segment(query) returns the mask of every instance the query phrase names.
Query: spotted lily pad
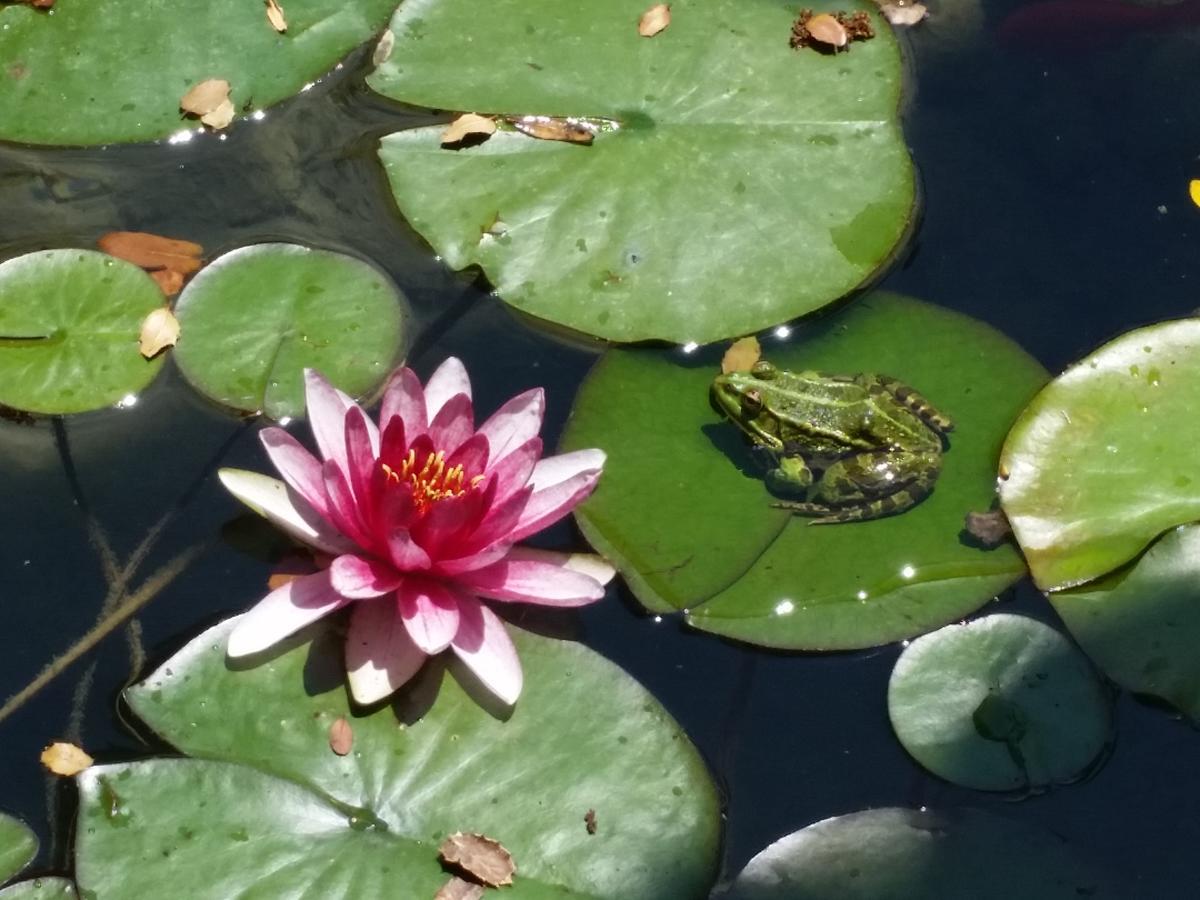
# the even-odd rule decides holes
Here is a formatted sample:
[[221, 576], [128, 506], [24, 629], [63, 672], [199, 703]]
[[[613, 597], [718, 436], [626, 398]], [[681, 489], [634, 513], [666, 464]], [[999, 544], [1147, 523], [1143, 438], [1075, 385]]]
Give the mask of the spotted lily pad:
[[1194, 722], [1200, 722], [1200, 658], [1195, 650], [1200, 643], [1200, 524], [1176, 527], [1158, 539], [1135, 563], [1086, 587], [1050, 594], [1050, 600], [1079, 645], [1112, 680], [1132, 692], [1160, 698], [1186, 714]]
[[[268, 22], [263, 3], [240, 0], [214, 0], [182, 6], [169, 0], [57, 0], [50, 11], [22, 3], [0, 5], [0, 139], [45, 144], [90, 144], [157, 139], [187, 126], [181, 119], [179, 102], [192, 85], [213, 77], [231, 83], [233, 104], [241, 112], [266, 107], [298, 92], [383, 26], [396, 0], [286, 0], [287, 33], [279, 35]], [[70, 64], [65, 63], [64, 48], [70, 48]]]
[[1001, 456], [1001, 501], [1037, 583], [1043, 590], [1057, 590], [1093, 580], [1127, 563], [1168, 528], [1200, 519], [1200, 476], [1195, 448], [1200, 441], [1200, 421], [1195, 414], [1200, 387], [1200, 319], [1182, 319], [1132, 331], [1105, 345], [1054, 380], [1033, 401], [1014, 426]]
[[191, 281], [180, 297], [175, 311], [183, 332], [174, 354], [184, 377], [199, 391], [222, 405], [250, 412], [262, 411], [273, 419], [304, 414], [303, 370], [314, 367], [350, 395], [363, 396], [379, 384], [402, 355], [404, 310], [402, 295], [385, 274], [367, 263], [346, 255], [287, 244], [262, 244], [237, 249], [217, 259]]
[[8, 815], [0, 813], [0, 882], [7, 880], [20, 871], [31, 861], [37, 852], [38, 842], [33, 832], [21, 821]]
[[[956, 422], [933, 495], [913, 509], [893, 517], [858, 523], [816, 525], [775, 508], [763, 484], [764, 469], [734, 426], [722, 420], [709, 403], [709, 390], [723, 347], [692, 356], [675, 351], [612, 349], [600, 360], [581, 388], [563, 439], [565, 449], [602, 446], [608, 454], [605, 478], [576, 516], [588, 539], [618, 566], [641, 603], [652, 611], [687, 610], [689, 623], [701, 629], [776, 648], [834, 649], [870, 646], [924, 632], [970, 613], [1019, 577], [1025, 568], [1013, 546], [982, 550], [962, 533], [965, 514], [993, 503], [997, 453], [1012, 420], [1046, 379], [1042, 368], [1002, 335], [970, 318], [911, 299], [881, 293], [867, 296], [841, 313], [804, 327], [792, 340], [764, 339], [764, 356], [781, 368], [839, 373], [882, 372], [913, 385]], [[915, 347], [937, 347], [937, 353], [914, 353]]]
[[889, 682], [888, 705], [893, 728], [904, 747], [924, 767], [955, 784], [985, 790], [1029, 789], [1074, 780], [1086, 772], [1103, 750], [1112, 733], [1111, 697], [1082, 653], [1057, 631], [1035, 620], [1010, 614], [994, 614], [963, 624], [951, 625], [913, 641], [898, 659]]
[[758, 329], [819, 308], [860, 285], [889, 260], [908, 227], [914, 200], [913, 170], [898, 123], [902, 65], [896, 39], [872, 2], [844, 0], [836, 8], [869, 10], [877, 36], [840, 55], [792, 50], [787, 43], [797, 7], [774, 0], [680, 0], [671, 5], [671, 27], [647, 40], [636, 31], [642, 0], [602, 0], [574, 5], [567, 16], [558, 0], [435, 0], [401, 5], [391, 23], [395, 46], [368, 81], [388, 97], [430, 107], [522, 116], [590, 117], [599, 128], [591, 145], [537, 139], [507, 127], [477, 146], [454, 150], [441, 147], [442, 126], [403, 131], [384, 138], [380, 153], [401, 211], [453, 268], [480, 265], [505, 301], [532, 315], [593, 335], [625, 342], [650, 338], [705, 342]]
[[1077, 900], [1081, 897], [1112, 900], [1126, 895], [1116, 892], [1106, 876], [1071, 852], [1066, 840], [1050, 832], [1031, 828], [983, 811], [971, 809], [933, 811], [884, 808], [858, 812], [818, 822], [777, 841], [755, 856], [738, 876], [729, 900], [924, 900], [968, 898], [972, 900]]
[[138, 351], [138, 336], [143, 318], [163, 303], [162, 293], [152, 279], [136, 266], [95, 251], [56, 248], [27, 254], [0, 263], [0, 404], [34, 413], [63, 414], [110, 406], [147, 385], [160, 370], [162, 359], [146, 361]]
[[[698, 899], [706, 896], [717, 863], [719, 812], [714, 787], [695, 749], [657, 702], [620, 669], [578, 644], [515, 632], [526, 676], [525, 690], [510, 714], [481, 708], [479, 690], [460, 669], [450, 678], [440, 664], [432, 664], [389, 705], [367, 711], [347, 705], [341, 635], [322, 625], [248, 668], [231, 667], [223, 651], [232, 622], [225, 622], [199, 636], [126, 696], [136, 713], [192, 759], [156, 759], [91, 768], [79, 776], [81, 803], [75, 868], [81, 890], [98, 896], [167, 897], [186, 884], [190, 900], [223, 900], [233, 896], [432, 897], [447, 877], [438, 862], [439, 844], [452, 832], [478, 832], [500, 842], [514, 855], [518, 874], [504, 895], [518, 898]], [[330, 725], [347, 718], [354, 734], [351, 752], [341, 756], [329, 748]], [[584, 820], [592, 811], [594, 835]]]

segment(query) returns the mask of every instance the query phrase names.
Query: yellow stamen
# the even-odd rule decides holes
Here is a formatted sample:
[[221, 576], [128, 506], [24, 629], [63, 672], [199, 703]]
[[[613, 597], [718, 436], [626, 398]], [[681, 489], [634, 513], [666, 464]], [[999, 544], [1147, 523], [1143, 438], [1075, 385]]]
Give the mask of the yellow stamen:
[[482, 475], [473, 476], [466, 484], [466, 476], [461, 464], [446, 468], [444, 451], [427, 454], [418, 470], [415, 452], [411, 448], [397, 470], [386, 464], [380, 465], [389, 482], [408, 485], [419, 511], [423, 513], [434, 503], [440, 500], [461, 495], [469, 488], [477, 486], [483, 479]]

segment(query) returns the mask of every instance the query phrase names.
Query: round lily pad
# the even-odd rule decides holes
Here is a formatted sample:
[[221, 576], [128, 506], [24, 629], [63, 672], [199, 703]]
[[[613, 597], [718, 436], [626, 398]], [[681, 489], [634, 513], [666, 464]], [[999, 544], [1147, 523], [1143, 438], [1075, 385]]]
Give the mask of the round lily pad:
[[0, 900], [74, 900], [78, 897], [73, 882], [67, 879], [58, 877], [40, 877], [19, 882], [0, 890]]
[[1051, 594], [1049, 599], [1080, 646], [1113, 681], [1132, 692], [1157, 697], [1167, 702], [1196, 722], [1200, 722], [1200, 660], [1195, 649], [1200, 643], [1200, 524], [1177, 527], [1159, 538], [1133, 565], [1085, 587]]
[[163, 304], [163, 295], [152, 279], [136, 266], [95, 251], [72, 249], [54, 249], [25, 254], [0, 265], [0, 405], [37, 413], [62, 415], [110, 406], [147, 385], [160, 370], [162, 359], [147, 360], [139, 354], [138, 338], [143, 318]]
[[[294, 94], [332, 67], [338, 60], [381, 28], [394, 8], [396, 0], [288, 0], [283, 4], [288, 30], [281, 35], [271, 26], [263, 4], [238, 0], [212, 0], [183, 7], [167, 0], [111, 0], [102, 4], [84, 0], [56, 0], [51, 11], [20, 3], [0, 5], [0, 139], [45, 144], [92, 144], [160, 138], [189, 125], [181, 120], [180, 101], [191, 86], [210, 78], [230, 82], [232, 104], [241, 114], [268, 106]], [[64, 49], [70, 47], [70, 65], [64, 64]]]
[[1200, 439], [1200, 421], [1194, 414], [1200, 391], [1200, 319], [1183, 319], [1132, 331], [1110, 342], [1059, 376], [1036, 397], [1014, 426], [1001, 456], [1001, 501], [1038, 585], [1047, 592], [1084, 583], [1116, 569], [1136, 556], [1156, 537], [1173, 526], [1200, 519], [1200, 476], [1197, 472], [1195, 448]]
[[370, 264], [342, 254], [287, 244], [260, 244], [237, 249], [218, 258], [191, 281], [178, 300], [176, 314], [182, 329], [174, 358], [185, 377], [196, 389], [222, 405], [250, 412], [262, 411], [273, 419], [304, 415], [304, 370], [311, 367], [320, 371], [335, 385], [355, 397], [367, 394], [385, 378], [403, 354], [404, 298], [387, 276]]
[[889, 682], [888, 703], [892, 726], [905, 749], [925, 768], [955, 784], [983, 790], [1026, 789], [1074, 780], [1086, 772], [1104, 749], [1112, 734], [1111, 696], [1081, 652], [1057, 631], [1035, 620], [1010, 614], [995, 614], [963, 624], [951, 625], [913, 641], [898, 659]]
[[1062, 837], [979, 810], [920, 811], [885, 807], [823, 820], [778, 840], [752, 859], [737, 879], [729, 896], [734, 900], [934, 900], [969, 897], [973, 900], [1077, 900], [1081, 897], [1114, 900], [1120, 896], [1104, 876], [1074, 855]]
[[[139, 717], [193, 759], [157, 759], [89, 769], [80, 776], [81, 804], [76, 856], [79, 887], [100, 896], [167, 896], [185, 883], [193, 900], [291, 896], [296, 890], [329, 897], [432, 897], [447, 877], [438, 862], [438, 844], [453, 832], [479, 832], [500, 842], [513, 854], [518, 874], [504, 895], [516, 898], [705, 898], [718, 863], [719, 813], [715, 789], [696, 750], [658, 703], [628, 675], [582, 645], [513, 632], [525, 671], [525, 690], [511, 713], [481, 708], [478, 690], [458, 668], [451, 678], [436, 660], [388, 705], [368, 711], [349, 708], [344, 682], [343, 637], [332, 627], [317, 627], [251, 668], [230, 668], [224, 649], [233, 622], [225, 622], [199, 636], [126, 696]], [[330, 728], [340, 717], [348, 721], [353, 740], [346, 756], [331, 750]]]
[[[956, 421], [932, 496], [903, 514], [864, 522], [822, 525], [775, 508], [763, 482], [765, 468], [736, 428], [714, 411], [708, 396], [720, 351], [706, 354], [621, 349], [609, 351], [590, 373], [577, 398], [563, 440], [564, 449], [600, 446], [608, 453], [605, 475], [595, 494], [577, 512], [577, 520], [591, 542], [618, 566], [641, 603], [652, 611], [687, 610], [689, 623], [701, 629], [776, 648], [837, 649], [871, 646], [927, 631], [970, 613], [1022, 575], [1025, 566], [1012, 546], [982, 549], [962, 534], [965, 514], [989, 508], [994, 499], [996, 455], [1012, 421], [1045, 380], [1044, 370], [1009, 340], [976, 320], [908, 298], [877, 292], [835, 315], [804, 326], [789, 342], [765, 338], [764, 356], [781, 368], [841, 374], [880, 372], [906, 381]], [[937, 353], [913, 352], [915, 347], [937, 347]]]
[[24, 868], [36, 855], [38, 844], [36, 836], [23, 822], [9, 815], [0, 813], [0, 883], [7, 880]]
[[371, 87], [392, 98], [429, 107], [511, 116], [591, 117], [599, 128], [591, 145], [535, 138], [505, 126], [479, 146], [442, 148], [443, 126], [407, 130], [383, 138], [381, 156], [401, 211], [453, 268], [480, 265], [505, 301], [534, 316], [613, 341], [661, 339], [704, 342], [759, 329], [821, 307], [860, 285], [889, 260], [908, 229], [914, 201], [913, 170], [897, 118], [903, 67], [894, 35], [872, 2], [845, 0], [837, 8], [868, 12], [876, 35], [837, 55], [788, 47], [797, 7], [772, 0], [685, 0], [671, 4], [671, 24], [652, 38], [639, 36], [636, 22], [649, 3], [609, 0], [578, 4], [565, 16], [558, 0], [436, 0], [401, 5], [390, 24], [395, 48], [369, 79]]

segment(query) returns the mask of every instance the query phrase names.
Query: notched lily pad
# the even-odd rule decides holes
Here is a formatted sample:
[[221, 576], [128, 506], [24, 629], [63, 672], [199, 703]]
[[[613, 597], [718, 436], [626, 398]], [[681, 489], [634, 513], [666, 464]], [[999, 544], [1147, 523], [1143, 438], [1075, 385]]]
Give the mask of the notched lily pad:
[[[563, 439], [564, 449], [602, 446], [608, 454], [605, 476], [595, 494], [577, 511], [577, 520], [592, 544], [619, 567], [639, 601], [651, 611], [688, 610], [688, 623], [703, 630], [780, 648], [837, 649], [869, 646], [919, 634], [970, 613], [1019, 577], [1025, 568], [1014, 546], [984, 550], [960, 537], [966, 512], [988, 508], [994, 496], [996, 457], [1010, 423], [1045, 380], [1044, 370], [1006, 337], [968, 317], [907, 298], [882, 293], [866, 296], [839, 314], [797, 329], [794, 341], [764, 340], [763, 356], [780, 368], [840, 374], [883, 372], [914, 386], [956, 422], [932, 496], [905, 513], [868, 522], [817, 526], [774, 507], [763, 481], [766, 466], [733, 425], [722, 420], [710, 404], [709, 385], [719, 370], [719, 347], [701, 359], [674, 351], [612, 350], [600, 360], [581, 388]], [[937, 354], [912, 352], [915, 346], [938, 346]]]
[[78, 896], [73, 882], [65, 878], [57, 877], [41, 877], [15, 883], [0, 890], [0, 900], [75, 900]]
[[[844, 4], [876, 21], [881, 33], [843, 59], [790, 50], [786, 37], [796, 11], [773, 0], [715, 0], [673, 6], [670, 27], [647, 39], [634, 27], [644, 7], [608, 0], [577, 5], [564, 17], [557, 0], [433, 0], [401, 5], [390, 24], [395, 49], [380, 58], [368, 84], [388, 97], [428, 107], [503, 115], [543, 138], [549, 122], [601, 121], [590, 147], [565, 140], [571, 129], [559, 128], [556, 140], [533, 140], [512, 131], [499, 132], [479, 146], [456, 152], [442, 150], [440, 126], [402, 131], [383, 138], [380, 154], [401, 211], [452, 268], [480, 265], [505, 301], [531, 315], [599, 337], [622, 341], [653, 339], [706, 342], [753, 331], [819, 308], [860, 285], [888, 262], [908, 229], [914, 198], [913, 170], [897, 120], [902, 68], [898, 43], [872, 3], [851, 0]], [[500, 240], [487, 238], [484, 225], [498, 215], [510, 227]], [[579, 127], [580, 143], [592, 142], [593, 132]]]

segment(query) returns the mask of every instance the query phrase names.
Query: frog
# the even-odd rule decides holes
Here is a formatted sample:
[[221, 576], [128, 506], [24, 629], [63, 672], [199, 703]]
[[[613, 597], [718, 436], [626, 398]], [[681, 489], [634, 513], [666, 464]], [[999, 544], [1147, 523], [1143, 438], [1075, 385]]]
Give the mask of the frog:
[[916, 390], [892, 376], [872, 373], [840, 374], [812, 371], [791, 372], [760, 358], [749, 370], [719, 374], [711, 384], [713, 405], [769, 456], [770, 464], [764, 483], [777, 500], [772, 505], [811, 519], [812, 524], [844, 523], [875, 519], [906, 512], [930, 495], [939, 476], [953, 421]]

